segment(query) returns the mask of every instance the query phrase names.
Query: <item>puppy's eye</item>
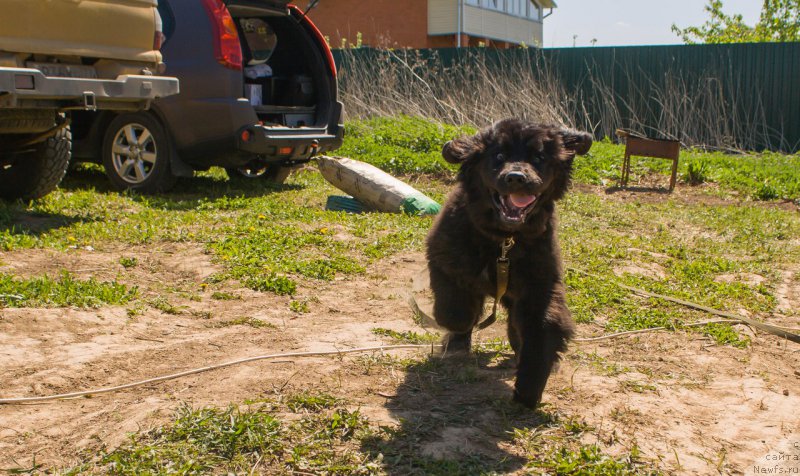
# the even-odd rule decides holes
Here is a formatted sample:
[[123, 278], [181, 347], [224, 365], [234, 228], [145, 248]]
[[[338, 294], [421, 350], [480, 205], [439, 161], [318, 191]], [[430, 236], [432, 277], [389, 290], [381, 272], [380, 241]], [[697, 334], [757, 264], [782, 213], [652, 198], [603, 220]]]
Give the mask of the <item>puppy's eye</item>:
[[501, 153], [500, 153], [496, 155], [495, 159], [497, 162], [501, 162], [505, 161], [505, 156]]

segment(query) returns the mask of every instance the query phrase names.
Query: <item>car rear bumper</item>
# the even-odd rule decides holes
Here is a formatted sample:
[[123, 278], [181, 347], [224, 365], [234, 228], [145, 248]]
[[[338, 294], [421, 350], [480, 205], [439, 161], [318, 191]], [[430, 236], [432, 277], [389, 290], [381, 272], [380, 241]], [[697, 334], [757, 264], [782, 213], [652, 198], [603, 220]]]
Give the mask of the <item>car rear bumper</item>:
[[338, 120], [341, 116], [341, 107], [339, 103], [336, 125], [327, 127], [298, 127], [266, 126], [258, 124], [242, 127], [237, 134], [237, 147], [239, 151], [260, 156], [263, 161], [285, 161], [304, 160], [314, 155], [337, 149], [343, 144], [344, 127]]
[[2, 67], [0, 71], [0, 108], [33, 108], [133, 110], [148, 108], [151, 101], [157, 98], [173, 95], [179, 93], [179, 83], [177, 78], [139, 75], [123, 75], [114, 80], [58, 77], [45, 76], [40, 70], [28, 68], [10, 68]]

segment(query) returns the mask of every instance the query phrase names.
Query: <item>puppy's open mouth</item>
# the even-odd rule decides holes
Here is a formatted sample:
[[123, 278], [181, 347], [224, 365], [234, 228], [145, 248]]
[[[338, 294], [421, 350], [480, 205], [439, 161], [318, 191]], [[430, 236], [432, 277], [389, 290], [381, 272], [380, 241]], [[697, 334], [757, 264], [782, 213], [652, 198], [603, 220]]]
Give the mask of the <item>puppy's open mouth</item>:
[[536, 195], [515, 193], [504, 195], [495, 192], [493, 195], [495, 205], [499, 211], [502, 219], [510, 223], [520, 223], [524, 221], [528, 214], [534, 207], [538, 198]]

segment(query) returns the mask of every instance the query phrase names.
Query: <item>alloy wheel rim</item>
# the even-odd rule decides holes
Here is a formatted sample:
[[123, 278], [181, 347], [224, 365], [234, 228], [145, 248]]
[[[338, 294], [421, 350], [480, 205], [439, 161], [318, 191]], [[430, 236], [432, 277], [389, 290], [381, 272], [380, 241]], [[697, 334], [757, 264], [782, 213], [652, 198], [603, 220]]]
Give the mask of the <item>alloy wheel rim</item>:
[[156, 162], [158, 151], [156, 142], [151, 132], [145, 126], [135, 123], [130, 123], [121, 128], [116, 134], [112, 143], [112, 162], [117, 175], [126, 182], [132, 184], [141, 184], [151, 175]]

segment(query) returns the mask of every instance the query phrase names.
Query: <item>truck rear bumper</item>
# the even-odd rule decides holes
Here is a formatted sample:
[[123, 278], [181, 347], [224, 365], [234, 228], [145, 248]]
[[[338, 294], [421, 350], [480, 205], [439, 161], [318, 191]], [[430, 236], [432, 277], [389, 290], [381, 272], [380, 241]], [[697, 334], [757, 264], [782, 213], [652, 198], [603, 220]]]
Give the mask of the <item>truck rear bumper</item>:
[[38, 69], [22, 68], [10, 68], [2, 67], [0, 71], [0, 108], [96, 109], [133, 110], [148, 108], [153, 99], [164, 97], [179, 93], [179, 83], [177, 78], [137, 75], [123, 75], [114, 80], [58, 77], [47, 77]]

